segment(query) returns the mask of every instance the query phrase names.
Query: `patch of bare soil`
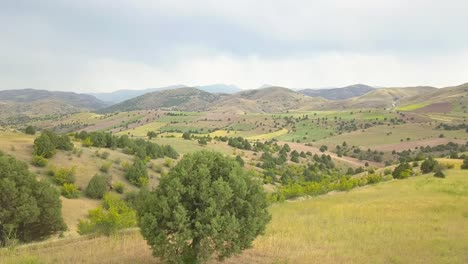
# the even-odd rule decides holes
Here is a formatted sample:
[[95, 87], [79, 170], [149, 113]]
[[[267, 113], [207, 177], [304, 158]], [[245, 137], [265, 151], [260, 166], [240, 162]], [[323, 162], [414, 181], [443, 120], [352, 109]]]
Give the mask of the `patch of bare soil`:
[[430, 105], [415, 110], [415, 112], [421, 113], [438, 112], [438, 113], [449, 112], [452, 110], [452, 104], [447, 102], [443, 102], [445, 103], [434, 103]]

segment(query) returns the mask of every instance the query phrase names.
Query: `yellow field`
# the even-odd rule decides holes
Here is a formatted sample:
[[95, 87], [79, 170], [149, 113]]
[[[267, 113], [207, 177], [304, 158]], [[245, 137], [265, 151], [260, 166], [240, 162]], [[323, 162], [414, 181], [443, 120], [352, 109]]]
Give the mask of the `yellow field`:
[[[449, 170], [445, 179], [436, 178], [431, 175], [418, 176], [404, 180], [397, 180], [359, 188], [346, 192], [334, 193], [304, 200], [274, 204], [270, 208], [273, 218], [267, 229], [266, 234], [255, 240], [253, 248], [246, 251], [241, 255], [227, 260], [227, 263], [411, 263], [468, 263], [468, 176], [465, 170]], [[4, 263], [155, 263], [150, 251], [136, 230], [113, 237], [85, 238], [72, 239], [10, 250], [0, 251], [0, 256]]]
[[245, 137], [249, 140], [266, 140], [270, 139], [284, 135], [288, 133], [288, 130], [283, 128], [283, 129], [274, 132], [263, 134], [253, 136], [247, 137]]
[[132, 129], [126, 130], [116, 133], [118, 135], [126, 135], [129, 133], [134, 136], [141, 137], [145, 137], [149, 131], [157, 131], [162, 127], [166, 125], [168, 123], [162, 122], [161, 122], [155, 121], [157, 122], [152, 122]]
[[426, 103], [419, 103], [413, 104], [402, 106], [396, 107], [396, 110], [401, 111], [410, 111], [425, 107], [426, 106], [430, 104], [431, 103], [424, 102]]
[[[463, 164], [463, 160], [461, 159], [456, 159], [440, 158], [436, 158], [436, 159], [440, 164], [447, 165], [454, 165], [454, 168], [459, 169], [460, 169], [461, 165]], [[468, 174], [468, 171], [465, 172]]]

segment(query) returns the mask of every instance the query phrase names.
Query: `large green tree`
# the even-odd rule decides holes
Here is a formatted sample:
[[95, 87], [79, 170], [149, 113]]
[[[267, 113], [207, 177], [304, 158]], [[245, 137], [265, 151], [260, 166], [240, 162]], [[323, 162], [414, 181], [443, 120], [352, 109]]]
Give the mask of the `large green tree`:
[[58, 191], [45, 182], [37, 181], [34, 175], [29, 172], [26, 164], [10, 156], [5, 155], [0, 152], [0, 245], [4, 245], [11, 239], [17, 239], [24, 242], [27, 242], [44, 238], [58, 231], [61, 231], [66, 229], [61, 213], [61, 204]]
[[56, 152], [56, 148], [55, 144], [52, 140], [48, 134], [43, 133], [40, 136], [35, 139], [34, 143], [33, 154], [39, 156], [41, 156], [45, 158], [49, 158], [53, 156]]
[[148, 195], [139, 210], [141, 232], [151, 247], [154, 255], [169, 263], [203, 263], [213, 256], [221, 260], [252, 246], [252, 241], [263, 232], [271, 217], [267, 209], [268, 205], [265, 192], [257, 179], [253, 179], [249, 174], [243, 171], [238, 162], [219, 153], [206, 151], [200, 151], [192, 154], [188, 154], [169, 172], [168, 176], [163, 177], [157, 189]]

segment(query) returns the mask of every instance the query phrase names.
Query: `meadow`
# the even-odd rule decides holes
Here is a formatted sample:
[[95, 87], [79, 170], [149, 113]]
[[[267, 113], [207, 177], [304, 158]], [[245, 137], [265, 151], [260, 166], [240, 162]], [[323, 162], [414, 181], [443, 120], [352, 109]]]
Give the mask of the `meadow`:
[[[457, 169], [446, 170], [447, 178], [443, 179], [436, 178], [429, 174], [357, 188], [347, 192], [338, 192], [320, 196], [273, 204], [270, 208], [273, 218], [264, 235], [257, 238], [254, 242], [254, 247], [246, 251], [241, 255], [227, 260], [226, 263], [467, 263], [468, 259], [468, 178], [467, 172]], [[136, 230], [129, 230], [111, 237], [82, 237], [22, 246], [0, 251], [1, 263], [115, 263], [155, 263], [150, 250]]]

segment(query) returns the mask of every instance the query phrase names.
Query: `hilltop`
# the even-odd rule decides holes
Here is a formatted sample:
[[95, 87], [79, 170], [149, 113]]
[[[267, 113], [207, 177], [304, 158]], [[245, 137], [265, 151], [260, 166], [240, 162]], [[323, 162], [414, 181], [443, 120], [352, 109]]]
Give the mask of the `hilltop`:
[[372, 91], [376, 89], [373, 87], [362, 84], [356, 84], [340, 88], [318, 89], [303, 89], [298, 91], [298, 92], [308, 96], [315, 97], [321, 97], [330, 100], [343, 100], [351, 98], [360, 96]]
[[159, 91], [148, 93], [111, 106], [102, 110], [102, 112], [129, 111], [135, 110], [158, 109], [160, 108], [184, 111], [201, 111], [206, 110], [209, 104], [219, 99], [218, 95], [213, 94], [191, 87], [185, 87], [181, 88]]
[[52, 91], [31, 89], [22, 89], [20, 90], [8, 90], [0, 91], [0, 117], [4, 118], [23, 115], [33, 116], [38, 115], [64, 114], [92, 110], [96, 110], [106, 106], [106, 103], [90, 95], [71, 92]]

